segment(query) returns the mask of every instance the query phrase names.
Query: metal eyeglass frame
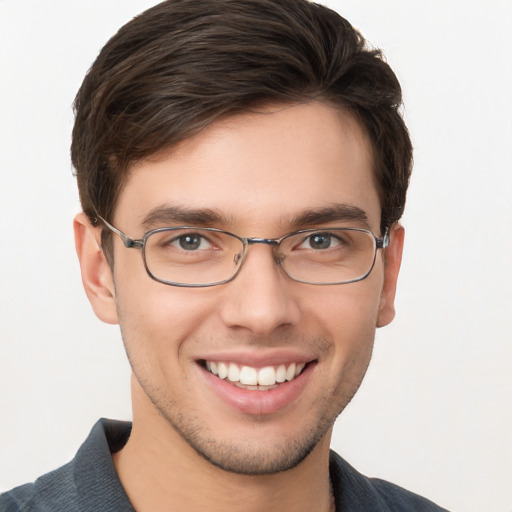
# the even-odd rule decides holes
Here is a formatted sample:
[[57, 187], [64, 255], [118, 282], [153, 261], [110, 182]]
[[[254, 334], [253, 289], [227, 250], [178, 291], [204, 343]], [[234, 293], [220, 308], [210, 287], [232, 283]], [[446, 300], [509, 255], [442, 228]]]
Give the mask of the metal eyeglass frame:
[[[225, 284], [235, 279], [241, 270], [247, 253], [248, 246], [254, 244], [265, 244], [273, 246], [278, 246], [284, 239], [298, 234], [318, 231], [322, 229], [316, 228], [300, 230], [287, 234], [282, 237], [275, 239], [256, 237], [242, 237], [221, 229], [189, 226], [167, 227], [153, 229], [145, 233], [141, 239], [132, 239], [98, 215], [98, 219], [101, 220], [105, 227], [120, 237], [123, 243], [126, 248], [133, 248], [141, 250], [144, 266], [149, 277], [160, 283], [173, 286], [195, 288], [200, 288], [215, 286]], [[229, 278], [218, 282], [203, 284], [190, 284], [167, 281], [159, 278], [154, 275], [148, 267], [145, 254], [145, 247], [146, 241], [152, 234], [157, 232], [177, 230], [180, 229], [199, 229], [203, 231], [208, 231], [220, 233], [225, 233], [239, 240], [243, 245], [243, 250], [238, 268], [234, 274]], [[375, 251], [371, 266], [367, 272], [361, 277], [347, 281], [327, 283], [318, 283], [305, 281], [291, 277], [283, 267], [283, 272], [292, 280], [300, 283], [323, 286], [347, 284], [364, 280], [371, 272], [375, 264], [377, 251], [388, 247], [390, 239], [388, 228], [386, 228], [383, 236], [379, 238], [372, 231], [360, 228], [346, 227], [348, 228], [336, 228], [348, 231], [356, 231], [366, 233], [372, 236], [375, 241]]]

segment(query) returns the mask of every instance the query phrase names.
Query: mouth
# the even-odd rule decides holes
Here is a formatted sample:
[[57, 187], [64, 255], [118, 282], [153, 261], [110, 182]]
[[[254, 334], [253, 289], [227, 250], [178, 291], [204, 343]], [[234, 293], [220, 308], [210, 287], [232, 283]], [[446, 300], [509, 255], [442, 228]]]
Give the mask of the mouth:
[[278, 387], [283, 383], [292, 381], [300, 375], [310, 363], [299, 362], [295, 362], [258, 368], [245, 365], [240, 365], [234, 362], [226, 361], [216, 361], [204, 360], [200, 363], [208, 372], [222, 380], [242, 389], [254, 391], [269, 391]]
[[207, 356], [196, 360], [203, 376], [207, 387], [228, 406], [228, 410], [234, 410], [247, 415], [261, 417], [270, 415], [293, 407], [300, 399], [306, 390], [318, 363], [317, 358], [305, 359], [303, 355], [281, 354], [275, 352], [264, 355], [260, 354], [255, 355], [241, 354], [219, 356], [215, 358]]

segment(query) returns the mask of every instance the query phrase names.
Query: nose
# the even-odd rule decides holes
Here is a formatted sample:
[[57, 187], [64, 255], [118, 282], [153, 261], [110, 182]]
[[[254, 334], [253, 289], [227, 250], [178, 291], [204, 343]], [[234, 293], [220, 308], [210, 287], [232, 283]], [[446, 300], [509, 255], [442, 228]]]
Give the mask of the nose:
[[246, 331], [256, 336], [263, 336], [268, 335], [277, 329], [296, 324], [300, 317], [300, 310], [297, 296], [292, 293], [292, 288], [297, 288], [297, 284], [292, 281], [281, 271], [274, 258], [272, 246], [256, 243], [250, 247], [241, 270], [237, 277], [232, 281], [224, 286], [224, 294], [220, 307], [220, 313], [222, 321], [227, 327]]

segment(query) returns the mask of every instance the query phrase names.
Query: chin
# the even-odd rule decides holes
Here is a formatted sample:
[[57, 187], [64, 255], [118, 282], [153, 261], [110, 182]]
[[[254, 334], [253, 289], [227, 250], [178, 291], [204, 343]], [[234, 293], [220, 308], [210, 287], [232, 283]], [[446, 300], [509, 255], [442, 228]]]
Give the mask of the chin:
[[281, 443], [271, 444], [268, 439], [258, 442], [251, 439], [247, 442], [221, 441], [208, 438], [187, 429], [187, 432], [178, 432], [183, 439], [206, 461], [224, 471], [242, 475], [264, 475], [273, 474], [289, 470], [301, 464], [315, 448], [326, 433], [326, 431], [309, 432], [300, 439], [291, 436]]

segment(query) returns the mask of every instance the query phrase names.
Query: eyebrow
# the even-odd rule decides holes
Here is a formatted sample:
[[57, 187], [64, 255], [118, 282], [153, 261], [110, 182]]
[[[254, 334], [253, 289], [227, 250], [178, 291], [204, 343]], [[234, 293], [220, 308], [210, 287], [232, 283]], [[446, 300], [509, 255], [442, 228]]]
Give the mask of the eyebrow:
[[332, 206], [305, 210], [292, 219], [291, 225], [296, 229], [328, 223], [337, 222], [355, 222], [363, 224], [368, 227], [369, 225], [368, 216], [364, 210], [356, 206], [345, 204], [337, 204]]
[[[142, 225], [145, 230], [150, 230], [157, 226], [188, 225], [200, 227], [210, 227], [214, 225], [222, 225], [226, 226], [234, 223], [233, 219], [227, 217], [218, 212], [211, 209], [193, 209], [175, 205], [164, 205], [152, 209], [143, 219]], [[364, 210], [356, 206], [345, 204], [337, 204], [326, 207], [306, 209], [284, 224], [294, 229], [301, 229], [306, 227], [335, 222], [355, 222], [369, 226], [368, 216]]]
[[142, 225], [144, 229], [149, 230], [159, 225], [172, 225], [176, 224], [185, 225], [189, 225], [201, 227], [207, 227], [213, 224], [227, 224], [227, 219], [219, 213], [209, 209], [192, 209], [179, 206], [166, 206], [155, 207], [143, 218]]

